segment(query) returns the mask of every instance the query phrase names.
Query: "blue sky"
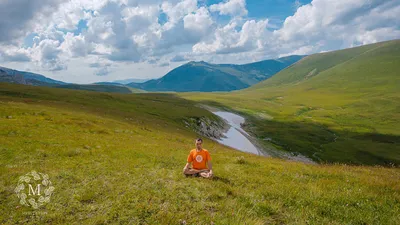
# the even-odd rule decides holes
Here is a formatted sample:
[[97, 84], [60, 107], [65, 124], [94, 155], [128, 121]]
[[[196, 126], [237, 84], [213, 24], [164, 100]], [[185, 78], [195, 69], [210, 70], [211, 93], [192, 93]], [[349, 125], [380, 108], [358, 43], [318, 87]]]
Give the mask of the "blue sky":
[[171, 0], [73, 0], [69, 1], [55, 0], [21, 0], [19, 1], [0, 1], [0, 8], [8, 8], [0, 16], [0, 62], [1, 66], [40, 73], [52, 78], [69, 82], [86, 83], [134, 78], [158, 78], [174, 68], [190, 61], [207, 61], [213, 63], [246, 63], [296, 54], [310, 54], [400, 38], [400, 2], [396, 0], [338, 0], [334, 1], [326, 0], [301, 1], [297, 0]]
[[[247, 17], [250, 19], [263, 19], [267, 18], [271, 21], [271, 25], [275, 25], [278, 27], [269, 29], [276, 29], [281, 27], [285, 19], [289, 16], [293, 15], [296, 11], [297, 7], [306, 4], [308, 4], [312, 1], [308, 0], [297, 1], [291, 0], [246, 0], [246, 7], [248, 11]], [[224, 1], [216, 0], [207, 0], [203, 3], [208, 6], [219, 3]], [[223, 16], [223, 20], [220, 22], [228, 22], [230, 18], [227, 16]]]
[[[293, 15], [297, 11], [296, 5], [296, 1], [291, 0], [252, 0], [247, 2], [247, 6], [249, 13], [249, 18], [266, 18], [275, 19], [282, 22], [289, 16]], [[309, 4], [311, 1], [302, 0], [304, 1], [297, 1], [300, 4]]]

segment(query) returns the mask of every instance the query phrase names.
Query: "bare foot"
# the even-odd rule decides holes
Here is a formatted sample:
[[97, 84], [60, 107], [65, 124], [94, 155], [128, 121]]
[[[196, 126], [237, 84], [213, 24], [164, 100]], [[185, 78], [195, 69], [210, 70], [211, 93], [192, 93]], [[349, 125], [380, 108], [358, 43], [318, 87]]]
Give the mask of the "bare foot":
[[213, 176], [208, 172], [201, 172], [200, 175], [205, 178], [210, 178]]

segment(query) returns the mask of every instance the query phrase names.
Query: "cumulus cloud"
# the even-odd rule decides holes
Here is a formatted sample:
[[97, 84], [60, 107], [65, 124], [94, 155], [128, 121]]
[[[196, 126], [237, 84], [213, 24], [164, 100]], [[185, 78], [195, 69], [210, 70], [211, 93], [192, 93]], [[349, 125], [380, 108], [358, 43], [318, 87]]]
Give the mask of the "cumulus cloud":
[[85, 37], [80, 34], [81, 35], [74, 36], [74, 34], [68, 32], [64, 37], [64, 42], [61, 44], [60, 49], [67, 53], [71, 57], [82, 57], [87, 55], [91, 50], [91, 46], [86, 43], [85, 38]]
[[364, 32], [359, 34], [355, 36], [355, 42], [357, 43], [368, 44], [375, 43], [379, 41], [389, 40], [394, 39], [396, 39], [400, 37], [400, 30], [396, 30], [391, 28], [378, 28], [373, 30]]
[[244, 0], [226, 0], [225, 2], [217, 3], [219, 4], [214, 4], [210, 6], [210, 10], [213, 12], [219, 12], [220, 16], [221, 15], [242, 16], [247, 15], [248, 12], [246, 8], [246, 1]]
[[76, 29], [79, 21], [83, 18], [88, 17], [87, 13], [80, 9], [81, 3], [76, 1], [72, 1], [68, 4], [63, 4], [62, 9], [57, 13], [53, 14], [52, 19], [57, 26], [57, 28], [68, 30], [72, 30]]
[[225, 54], [243, 52], [259, 49], [261, 49], [265, 46], [269, 31], [267, 31], [268, 19], [258, 21], [252, 20], [246, 21], [241, 27], [240, 31], [237, 31], [238, 24], [235, 22], [230, 23], [225, 26], [216, 29], [214, 37], [211, 42], [202, 42], [198, 43], [193, 46], [193, 52], [198, 53], [214, 53]]
[[36, 22], [42, 22], [44, 18], [52, 14], [52, 12], [56, 11], [60, 4], [62, 0], [2, 0], [0, 3], [0, 43], [4, 43], [8, 44], [13, 42], [17, 39], [20, 40], [27, 32], [35, 29]]
[[60, 46], [60, 42], [56, 40], [55, 40], [46, 39], [42, 41], [37, 45], [35, 45], [33, 50], [32, 51], [32, 58], [43, 68], [50, 71], [56, 71], [60, 70], [67, 69], [66, 60], [61, 60], [59, 56], [61, 52]]
[[123, 20], [125, 21], [127, 28], [127, 32], [132, 34], [145, 33], [150, 28], [151, 30], [150, 26], [157, 24], [158, 18], [158, 16], [160, 12], [160, 7], [157, 5], [143, 5], [145, 6], [127, 7], [123, 9], [122, 10]]
[[[224, 26], [219, 26], [215, 31], [211, 38], [197, 43], [191, 48], [193, 52], [199, 54], [239, 54], [242, 56], [245, 52], [249, 56], [259, 55], [261, 59], [267, 57], [285, 56], [292, 54], [311, 54], [317, 52], [337, 49], [399, 38], [400, 26], [400, 20], [398, 20], [396, 15], [400, 15], [400, 2], [394, 0], [386, 1], [373, 0], [369, 1], [357, 0], [339, 0], [335, 1], [313, 0], [311, 3], [301, 6], [299, 1], [297, 12], [293, 15], [286, 18], [282, 27], [274, 31], [268, 31], [268, 19], [252, 20], [247, 20], [240, 26], [240, 20], [232, 19], [231, 22]], [[211, 11], [218, 11], [222, 14], [228, 14], [229, 3], [233, 4], [232, 0], [209, 7]], [[237, 11], [235, 15], [241, 15]]]
[[169, 20], [168, 21], [165, 25], [167, 29], [169, 28], [178, 22], [182, 18], [186, 15], [197, 10], [197, 0], [184, 0], [175, 5], [169, 2], [163, 2], [162, 6], [161, 7], [163, 12], [167, 15]]
[[[374, 32], [374, 30], [384, 28], [393, 32], [399, 29], [399, 20], [395, 18], [400, 12], [400, 3], [394, 0], [390, 1], [372, 0], [368, 1], [358, 0], [347, 1], [349, 0], [326, 1], [322, 0], [314, 0], [309, 4], [301, 6], [294, 15], [289, 17], [285, 20], [282, 28], [275, 32], [281, 42], [288, 42], [301, 40], [302, 42], [307, 44], [321, 40], [330, 41], [341, 41], [347, 46], [358, 43], [361, 44], [369, 43], [363, 41], [358, 37], [365, 36], [366, 34], [378, 36], [370, 37], [376, 41], [385, 40], [384, 35], [379, 35], [380, 32]], [[392, 34], [387, 38], [393, 38]]]
[[213, 25], [213, 21], [208, 11], [205, 7], [201, 7], [195, 12], [187, 15], [183, 18], [184, 24], [184, 28], [190, 31], [191, 32], [195, 32], [199, 34], [203, 35], [209, 31], [208, 29]]
[[26, 49], [20, 48], [18, 48], [14, 46], [5, 46], [4, 50], [0, 48], [0, 61], [7, 62], [27, 62], [31, 61], [29, 54], [29, 53]]
[[[159, 56], [167, 54], [172, 52], [174, 47], [185, 45], [192, 45], [200, 41], [211, 33], [213, 29], [214, 22], [207, 8], [203, 7], [198, 8], [193, 3], [197, 1], [184, 1], [185, 5], [189, 8], [184, 9], [178, 4], [172, 9], [168, 9], [164, 12], [170, 17], [171, 13], [169, 11], [176, 12], [172, 14], [172, 19], [163, 25], [159, 31], [159, 36], [155, 38], [155, 44], [152, 53]], [[175, 18], [179, 18], [178, 22]], [[166, 10], [165, 8], [162, 10]]]

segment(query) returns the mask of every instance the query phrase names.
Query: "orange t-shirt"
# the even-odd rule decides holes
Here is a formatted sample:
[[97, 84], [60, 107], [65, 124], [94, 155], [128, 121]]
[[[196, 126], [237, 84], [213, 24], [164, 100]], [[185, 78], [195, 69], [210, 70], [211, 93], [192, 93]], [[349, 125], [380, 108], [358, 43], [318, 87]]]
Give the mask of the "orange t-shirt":
[[197, 169], [199, 170], [203, 169], [207, 169], [206, 161], [211, 161], [211, 158], [209, 153], [208, 150], [204, 149], [200, 150], [202, 151], [197, 151], [197, 149], [192, 149], [190, 152], [190, 154], [188, 156], [187, 162], [192, 162], [192, 165], [193, 169]]

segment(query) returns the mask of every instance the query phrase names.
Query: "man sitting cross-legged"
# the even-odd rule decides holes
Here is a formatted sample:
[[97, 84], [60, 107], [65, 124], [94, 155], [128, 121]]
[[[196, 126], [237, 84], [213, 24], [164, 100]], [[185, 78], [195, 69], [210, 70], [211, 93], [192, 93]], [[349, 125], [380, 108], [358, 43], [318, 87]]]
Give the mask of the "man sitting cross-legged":
[[[213, 174], [212, 169], [211, 158], [209, 152], [205, 149], [202, 148], [202, 142], [203, 142], [201, 138], [197, 138], [199, 139], [196, 139], [196, 149], [191, 150], [189, 154], [187, 159], [187, 163], [183, 169], [183, 173], [187, 176], [200, 176], [206, 178], [212, 178]], [[191, 163], [193, 168], [189, 168]], [[208, 169], [207, 167], [208, 164]]]

